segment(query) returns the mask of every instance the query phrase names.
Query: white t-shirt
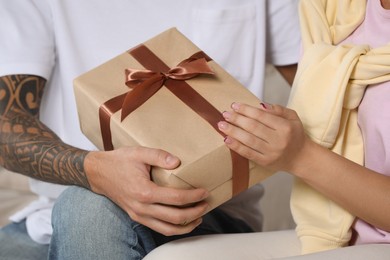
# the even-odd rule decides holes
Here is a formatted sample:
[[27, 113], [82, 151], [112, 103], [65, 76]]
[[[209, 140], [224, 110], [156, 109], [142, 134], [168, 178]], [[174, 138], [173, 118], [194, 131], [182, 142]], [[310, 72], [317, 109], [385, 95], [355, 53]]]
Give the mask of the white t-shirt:
[[[115, 0], [110, 1], [50, 0], [0, 0], [0, 76], [14, 74], [31, 74], [41, 76], [48, 80], [42, 101], [40, 119], [49, 127], [65, 142], [74, 146], [89, 150], [96, 150], [94, 146], [80, 131], [72, 83], [74, 78], [136, 45], [171, 27], [176, 27], [211, 57], [260, 98], [263, 93], [264, 70], [266, 62], [278, 65], [297, 63], [299, 52], [299, 24], [297, 14], [297, 0]], [[257, 230], [262, 226], [258, 203], [263, 192], [260, 185], [243, 193], [229, 203], [239, 204], [240, 209], [226, 210], [247, 221]], [[65, 187], [31, 180], [31, 189], [50, 203], [62, 192]], [[18, 219], [37, 214], [42, 206], [37, 206], [25, 214], [19, 214]]]

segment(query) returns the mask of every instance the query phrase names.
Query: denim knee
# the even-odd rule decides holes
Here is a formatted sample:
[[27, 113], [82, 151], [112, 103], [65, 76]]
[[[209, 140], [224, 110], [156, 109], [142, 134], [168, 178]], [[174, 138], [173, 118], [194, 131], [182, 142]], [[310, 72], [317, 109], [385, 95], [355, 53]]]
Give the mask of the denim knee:
[[147, 228], [133, 221], [126, 213], [107, 198], [80, 187], [68, 187], [58, 199], [54, 207], [52, 216], [53, 232], [49, 253], [51, 259], [141, 259], [146, 254], [145, 250], [145, 246], [154, 243]]
[[84, 227], [93, 228], [98, 228], [96, 224], [108, 221], [114, 217], [117, 218], [129, 220], [128, 215], [111, 201], [107, 198], [80, 187], [75, 186], [71, 186], [63, 192], [54, 205], [52, 216], [52, 222], [54, 227], [59, 228], [63, 226], [69, 228], [70, 226], [84, 228]]

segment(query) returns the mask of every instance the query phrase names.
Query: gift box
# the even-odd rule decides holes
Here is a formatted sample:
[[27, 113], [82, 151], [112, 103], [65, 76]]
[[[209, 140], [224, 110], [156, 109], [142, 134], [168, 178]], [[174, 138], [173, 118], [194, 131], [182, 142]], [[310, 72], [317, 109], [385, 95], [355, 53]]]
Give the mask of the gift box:
[[124, 146], [142, 146], [163, 149], [179, 157], [181, 161], [180, 166], [173, 170], [167, 170], [156, 167], [152, 167], [151, 178], [157, 185], [186, 189], [201, 187], [206, 188], [210, 193], [208, 200], [211, 210], [246, 189], [270, 176], [270, 172], [230, 150], [224, 143], [224, 135], [217, 129], [217, 123], [223, 119], [221, 113], [230, 109], [232, 102], [240, 102], [259, 106], [259, 100], [228, 73], [175, 28], [171, 28], [93, 69], [81, 75], [74, 80], [74, 88], [81, 129], [84, 134], [101, 150], [109, 150]]

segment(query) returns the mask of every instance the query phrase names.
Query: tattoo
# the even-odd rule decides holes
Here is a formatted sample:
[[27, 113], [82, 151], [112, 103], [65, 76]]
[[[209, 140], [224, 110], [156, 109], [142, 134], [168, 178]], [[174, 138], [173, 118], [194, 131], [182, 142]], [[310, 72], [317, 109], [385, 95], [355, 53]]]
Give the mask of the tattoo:
[[72, 185], [79, 185], [90, 188], [84, 169], [84, 159], [88, 152], [63, 143], [60, 138], [39, 120], [39, 109], [45, 83], [45, 80], [37, 76], [23, 75], [15, 75], [11, 76], [0, 77], [0, 165], [10, 170], [41, 180], [54, 183]]

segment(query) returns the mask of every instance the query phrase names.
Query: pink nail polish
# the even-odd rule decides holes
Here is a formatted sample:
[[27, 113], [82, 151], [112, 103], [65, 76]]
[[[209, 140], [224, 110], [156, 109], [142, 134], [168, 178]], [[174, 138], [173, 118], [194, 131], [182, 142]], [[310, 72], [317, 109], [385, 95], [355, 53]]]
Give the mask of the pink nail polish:
[[224, 139], [224, 143], [229, 144], [233, 143], [232, 142], [231, 138], [228, 136], [227, 135]]
[[235, 102], [234, 103], [233, 102], [231, 106], [233, 110], [238, 111], [240, 107], [240, 104]]
[[262, 108], [266, 110], [267, 108], [266, 103], [265, 105], [262, 101], [260, 104]]
[[231, 113], [226, 111], [225, 110], [222, 114], [222, 115], [225, 119], [229, 119], [231, 117]]
[[227, 128], [227, 126], [226, 122], [222, 121], [221, 121], [219, 122], [218, 123], [218, 128], [222, 130], [223, 130]]

